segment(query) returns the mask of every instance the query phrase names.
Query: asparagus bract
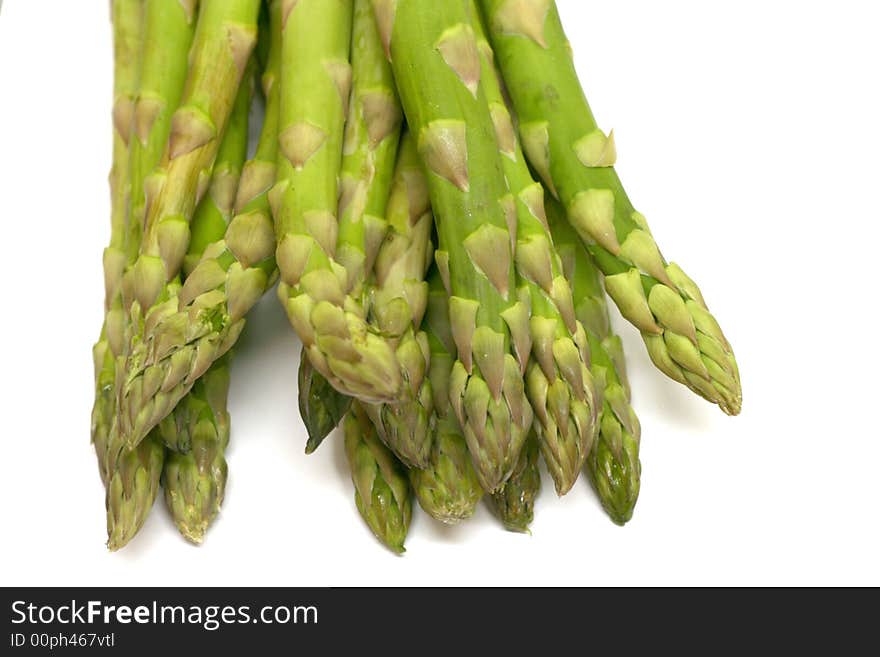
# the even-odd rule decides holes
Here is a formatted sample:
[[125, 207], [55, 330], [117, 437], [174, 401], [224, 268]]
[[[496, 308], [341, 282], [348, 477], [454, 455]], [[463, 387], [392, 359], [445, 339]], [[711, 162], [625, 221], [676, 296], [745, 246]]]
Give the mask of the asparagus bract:
[[132, 302], [130, 309], [131, 335], [122, 380], [117, 381], [120, 431], [130, 446], [136, 445], [170, 411], [211, 363], [230, 347], [237, 335], [220, 335], [215, 329], [213, 316], [199, 318], [202, 307], [195, 305], [193, 321], [180, 321], [172, 330], [166, 322], [163, 336], [151, 335], [151, 329], [179, 311], [181, 301], [178, 297], [179, 273], [190, 242], [190, 221], [196, 206], [208, 189], [211, 171], [239, 86], [255, 42], [259, 0], [202, 0], [190, 58], [189, 71], [182, 101], [171, 120], [171, 134], [158, 171], [147, 188], [147, 211], [140, 254], [130, 273]]
[[527, 533], [534, 516], [534, 505], [541, 488], [541, 476], [538, 463], [540, 450], [536, 436], [532, 433], [525, 444], [513, 473], [501, 489], [491, 495], [493, 507], [506, 528], [511, 531]]
[[411, 518], [410, 487], [405, 469], [379, 439], [372, 424], [360, 404], [355, 400], [344, 422], [345, 448], [355, 488], [355, 500], [359, 513], [377, 538], [391, 550], [398, 553], [405, 552], [404, 544]]
[[741, 409], [741, 388], [738, 370], [731, 347], [709, 311], [696, 284], [675, 263], [667, 263], [659, 251], [643, 216], [634, 209], [613, 167], [616, 157], [613, 134], [605, 135], [597, 126], [578, 79], [555, 4], [550, 0], [481, 0], [496, 55], [520, 122], [519, 130], [528, 159], [547, 187], [565, 206], [569, 219], [606, 277], [604, 286], [624, 316], [640, 330], [652, 360], [661, 371], [734, 416]]
[[640, 489], [641, 464], [639, 460], [640, 424], [630, 402], [630, 391], [627, 379], [621, 339], [612, 333], [607, 310], [607, 304], [598, 271], [575, 232], [566, 219], [564, 210], [554, 199], [547, 197], [547, 213], [553, 236], [563, 261], [567, 278], [571, 281], [576, 301], [575, 312], [587, 329], [592, 353], [592, 370], [602, 399], [597, 440], [587, 460], [587, 472], [605, 510], [615, 523], [622, 525], [631, 519]]
[[407, 131], [401, 142], [391, 195], [387, 203], [386, 217], [389, 227], [388, 235], [379, 250], [368, 290], [369, 300], [369, 322], [394, 345], [403, 380], [402, 397], [393, 403], [365, 404], [364, 408], [372, 420], [383, 440], [406, 466], [421, 468], [427, 466], [432, 440], [430, 422], [433, 403], [430, 380], [427, 375], [430, 353], [426, 335], [419, 330], [426, 307], [427, 287], [424, 277], [432, 256], [431, 239], [433, 220], [430, 209], [426, 182], [413, 134]]
[[480, 60], [466, 0], [444, 1], [442, 10], [431, 0], [373, 0], [374, 9], [391, 61], [409, 128], [417, 139], [426, 174], [440, 245], [435, 257], [450, 294], [450, 316], [458, 354], [450, 380], [450, 399], [465, 435], [481, 484], [488, 492], [498, 489], [514, 469], [532, 419], [518, 362], [511, 352], [511, 332], [515, 345], [527, 340], [527, 307], [515, 298], [510, 229], [502, 203], [507, 191], [488, 105], [479, 85]]
[[429, 279], [430, 287], [425, 323], [425, 329], [431, 352], [429, 372], [434, 403], [432, 428], [434, 436], [427, 466], [422, 469], [410, 469], [410, 479], [420, 505], [431, 517], [448, 524], [455, 524], [472, 516], [483, 492], [473, 466], [467, 446], [449, 400], [449, 385], [455, 358], [455, 346], [452, 338], [447, 295], [436, 268]]
[[338, 233], [338, 176], [342, 158], [343, 126], [350, 95], [351, 75], [349, 56], [353, 5], [351, 0], [302, 0], [284, 5], [288, 8], [283, 33], [283, 61], [284, 82], [282, 86], [278, 180], [271, 194], [278, 240], [277, 259], [281, 277], [278, 296], [314, 368], [340, 392], [369, 401], [391, 401], [399, 398], [402, 382], [394, 352], [387, 340], [369, 330], [361, 301], [348, 293], [350, 272], [335, 259]]
[[518, 345], [517, 354], [526, 379], [526, 391], [537, 421], [534, 427], [542, 453], [559, 495], [567, 493], [575, 483], [592, 446], [597, 426], [597, 406], [590, 367], [590, 349], [586, 333], [575, 315], [571, 289], [554, 246], [545, 215], [543, 187], [532, 178], [519, 144], [494, 65], [492, 50], [484, 35], [478, 7], [472, 1], [475, 27], [483, 65], [481, 84], [486, 93], [502, 157], [502, 161], [516, 213], [516, 246], [514, 250], [517, 285], [530, 304], [529, 331], [532, 344]]

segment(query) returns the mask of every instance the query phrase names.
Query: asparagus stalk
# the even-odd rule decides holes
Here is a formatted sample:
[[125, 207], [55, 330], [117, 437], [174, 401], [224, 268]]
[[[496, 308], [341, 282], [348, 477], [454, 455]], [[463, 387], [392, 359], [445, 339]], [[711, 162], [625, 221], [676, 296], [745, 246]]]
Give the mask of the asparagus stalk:
[[126, 544], [140, 529], [156, 497], [163, 458], [163, 450], [160, 443], [152, 439], [146, 440], [134, 451], [127, 450], [117, 438], [114, 395], [115, 377], [114, 361], [122, 349], [123, 318], [121, 291], [123, 273], [126, 262], [126, 234], [127, 210], [131, 191], [129, 166], [134, 96], [141, 66], [141, 44], [144, 27], [143, 1], [115, 0], [111, 5], [114, 30], [114, 134], [113, 167], [111, 173], [111, 240], [104, 256], [105, 278], [105, 324], [99, 342], [94, 349], [97, 370], [95, 407], [93, 411], [92, 438], [98, 455], [99, 467], [106, 488], [105, 495], [109, 549], [115, 550]]
[[450, 380], [450, 399], [465, 435], [482, 486], [489, 492], [498, 489], [513, 471], [532, 419], [532, 411], [525, 397], [520, 365], [511, 353], [511, 332], [516, 345], [528, 339], [527, 307], [516, 299], [508, 219], [502, 203], [507, 191], [487, 102], [479, 87], [480, 61], [466, 0], [444, 2], [442, 11], [431, 0], [373, 0], [374, 9], [391, 61], [408, 124], [417, 139], [426, 174], [440, 245], [435, 256], [450, 295], [450, 314], [458, 355]]
[[[262, 79], [266, 105], [264, 121], [254, 157], [244, 165], [237, 188], [231, 178], [219, 185], [212, 183], [212, 193], [201, 202], [192, 221], [193, 234], [184, 264], [187, 277], [181, 290], [167, 286], [168, 306], [180, 308], [149, 328], [148, 339], [168, 346], [170, 362], [176, 351], [188, 345], [192, 348], [211, 350], [219, 334], [232, 343], [240, 332], [245, 314], [272, 283], [275, 277], [274, 238], [267, 193], [274, 180], [277, 144], [278, 92], [277, 80], [280, 58], [280, 0], [272, 0], [271, 10], [269, 58]], [[185, 394], [186, 387], [180, 386], [170, 392], [166, 403], [170, 405]], [[196, 326], [191, 332], [200, 337], [190, 344], [188, 335], [181, 336], [181, 327]], [[166, 441], [174, 442], [171, 424], [166, 423], [162, 430]], [[230, 202], [234, 196], [236, 216], [227, 224]], [[221, 213], [210, 209], [215, 195], [224, 208]], [[199, 216], [204, 211], [214, 218], [203, 222]], [[201, 323], [209, 323], [212, 328], [207, 330], [197, 327]], [[211, 231], [204, 232], [200, 225], [212, 226]], [[226, 234], [215, 232], [224, 225]], [[230, 172], [220, 179], [235, 177]]]
[[661, 254], [643, 216], [634, 209], [613, 167], [616, 157], [613, 135], [606, 135], [598, 128], [578, 80], [555, 3], [549, 0], [481, 0], [498, 60], [520, 122], [519, 131], [530, 162], [550, 191], [565, 205], [569, 219], [605, 276], [605, 287], [625, 318], [640, 330], [652, 360], [661, 371], [734, 416], [740, 412], [742, 395], [738, 369], [731, 347], [707, 307], [699, 289], [677, 264], [667, 262]]
[[[109, 348], [102, 380], [105, 393], [97, 400], [112, 421], [102, 425], [110, 431], [94, 438], [105, 486], [105, 504], [107, 516], [107, 548], [115, 551], [127, 544], [143, 525], [157, 495], [165, 448], [155, 436], [150, 436], [130, 451], [118, 431], [115, 397], [116, 370], [112, 361], [122, 357], [125, 325], [124, 296], [125, 281], [120, 267], [116, 273], [122, 279], [116, 286], [106, 324]], [[152, 150], [143, 147], [142, 140], [146, 130], [151, 137], [165, 130], [159, 141], [167, 138], [167, 131], [158, 117], [149, 128], [145, 128], [144, 114], [150, 114], [150, 92], [159, 89], [155, 96], [175, 106], [181, 94], [175, 72], [186, 67], [187, 31], [191, 34], [192, 18], [181, 4], [170, 6], [162, 0], [149, 0], [138, 4], [137, 12], [143, 28], [140, 50], [137, 101], [130, 105], [132, 111], [115, 111], [117, 126], [131, 121], [132, 132], [128, 141], [128, 190], [125, 202], [114, 203], [114, 210], [123, 212], [143, 194], [143, 178], [138, 173], [155, 165], [158, 155], [154, 156]], [[134, 227], [139, 223], [132, 209], [121, 222], [119, 213], [115, 216], [114, 229], [122, 231], [122, 265], [130, 265], [140, 243], [141, 233]], [[157, 60], [167, 61], [167, 76], [158, 87], [154, 87]], [[122, 19], [130, 8], [115, 4], [113, 17]], [[170, 34], [170, 41], [165, 45], [155, 36], [166, 31]], [[178, 27], [184, 36], [175, 40]]]
[[354, 402], [344, 422], [345, 449], [355, 488], [355, 500], [359, 513], [377, 538], [395, 553], [405, 552], [404, 544], [411, 518], [411, 492], [405, 469], [379, 439], [371, 422], [358, 402]]
[[224, 453], [229, 441], [230, 419], [226, 404], [230, 377], [229, 366], [232, 352], [230, 351], [214, 363], [160, 426], [159, 434], [166, 435], [166, 426], [170, 418], [174, 424], [173, 430], [177, 436], [185, 436], [188, 449], [186, 454], [168, 449], [163, 470], [164, 498], [176, 527], [186, 539], [196, 544], [201, 544], [208, 528], [218, 514], [224, 498], [228, 469]]
[[[159, 439], [152, 435], [131, 450], [111, 438], [110, 453], [110, 467], [106, 492], [107, 531], [108, 535], [107, 546], [109, 550], [115, 551], [123, 547], [133, 538], [143, 525], [158, 493], [164, 458], [164, 447]], [[120, 448], [118, 453], [114, 448], [117, 444]]]
[[[340, 177], [340, 196], [338, 206], [339, 226], [335, 259], [346, 271], [345, 291], [349, 308], [362, 309], [367, 295], [365, 284], [372, 271], [377, 252], [387, 230], [387, 223], [384, 218], [398, 144], [402, 114], [399, 104], [390, 67], [384, 56], [369, 0], [355, 0], [351, 38], [352, 86], [348, 107], [348, 117], [345, 129]], [[347, 396], [335, 390], [311, 363], [305, 347], [300, 361], [299, 384], [300, 409], [309, 434], [306, 452], [311, 453], [329, 432], [335, 428], [350, 403]]]
[[[177, 0], [144, 0], [144, 53], [137, 101], [134, 110], [134, 133], [136, 137], [131, 143], [131, 183], [132, 193], [127, 235], [127, 258], [129, 266], [136, 261], [141, 246], [146, 210], [146, 189], [154, 188], [159, 182], [159, 176], [152, 176], [161, 159], [170, 135], [172, 115], [179, 106], [184, 92], [188, 67], [188, 53], [193, 41], [197, 12], [198, 2], [181, 2]], [[127, 288], [125, 297], [130, 299], [133, 291]]]
[[541, 479], [538, 461], [540, 454], [539, 442], [533, 432], [526, 441], [514, 471], [503, 487], [491, 495], [492, 505], [507, 530], [517, 532], [528, 533], [530, 525], [534, 517], [534, 505], [541, 488]]
[[131, 337], [122, 378], [117, 381], [120, 431], [129, 445], [134, 446], [174, 407], [195, 381], [234, 341], [234, 336], [217, 334], [212, 322], [198, 321], [200, 306], [195, 306], [196, 321], [179, 321], [159, 339], [149, 331], [171, 315], [179, 316], [179, 274], [190, 239], [190, 221], [196, 206], [206, 192], [212, 168], [242, 76], [254, 46], [259, 0], [203, 0], [191, 51], [189, 71], [181, 107], [176, 110], [172, 118], [170, 138], [164, 152], [161, 167], [148, 187], [144, 238], [138, 259], [130, 271], [132, 303], [130, 307]]
[[563, 260], [566, 274], [572, 284], [576, 301], [575, 312], [587, 329], [592, 355], [592, 369], [602, 398], [599, 421], [599, 433], [595, 444], [587, 460], [587, 472], [605, 510], [615, 523], [622, 525], [631, 519], [640, 489], [641, 464], [639, 460], [640, 424], [631, 404], [621, 339], [611, 331], [606, 300], [598, 271], [581, 243], [577, 234], [566, 220], [564, 210], [555, 199], [547, 197], [547, 213], [553, 236]]
[[[208, 528], [219, 512], [225, 493], [228, 470], [225, 454], [230, 432], [230, 421], [227, 406], [232, 351], [214, 362], [170, 414], [158, 424], [158, 433], [169, 449], [163, 470], [164, 500], [180, 533], [189, 541], [200, 545]], [[210, 189], [197, 207], [191, 223], [192, 235], [183, 266], [184, 273], [191, 274], [208, 246], [223, 238], [230, 221], [247, 149], [249, 112], [253, 93], [253, 71], [256, 61], [252, 58], [239, 89], [213, 169]]]
[[492, 51], [483, 31], [482, 21], [475, 0], [470, 0], [482, 63], [481, 85], [487, 97], [502, 157], [503, 167], [511, 193], [516, 215], [516, 246], [514, 250], [517, 285], [530, 304], [529, 332], [532, 338], [529, 357], [529, 345], [525, 343], [517, 353], [526, 381], [526, 391], [537, 421], [534, 427], [541, 450], [559, 496], [567, 493], [575, 483], [592, 446], [597, 427], [597, 403], [590, 369], [590, 350], [586, 333], [575, 315], [571, 289], [548, 227], [545, 213], [543, 187], [532, 178], [518, 141], [494, 64]]
[[433, 430], [434, 436], [428, 463], [424, 469], [410, 469], [410, 481], [420, 505], [432, 518], [448, 524], [455, 524], [472, 516], [483, 492], [473, 466], [467, 446], [449, 400], [449, 384], [455, 358], [455, 346], [451, 331], [447, 295], [439, 274], [435, 268], [429, 279], [430, 289], [425, 320], [425, 328], [431, 355], [428, 376], [431, 382], [434, 405]]
[[356, 298], [360, 297], [387, 229], [384, 217], [389, 196], [400, 134], [402, 115], [390, 66], [385, 58], [369, 0], [355, 0], [351, 36], [352, 89], [348, 103], [349, 112], [345, 130], [340, 176], [340, 199], [338, 205], [339, 228], [335, 260], [345, 268], [348, 277], [347, 292]]
[[390, 227], [388, 236], [380, 248], [368, 292], [371, 324], [394, 345], [403, 376], [404, 388], [402, 398], [394, 403], [364, 404], [364, 408], [372, 420], [383, 440], [405, 465], [416, 468], [427, 467], [432, 440], [430, 422], [433, 403], [430, 380], [427, 376], [430, 353], [426, 335], [419, 330], [426, 307], [427, 287], [424, 277], [432, 256], [431, 239], [433, 220], [430, 210], [426, 181], [420, 163], [414, 136], [407, 131], [401, 143], [391, 194], [387, 206], [386, 217]]
[[114, 0], [111, 6], [113, 26], [114, 64], [113, 147], [111, 171], [109, 177], [111, 196], [111, 233], [109, 243], [103, 254], [104, 284], [104, 320], [99, 338], [93, 349], [95, 373], [95, 396], [91, 419], [91, 439], [97, 455], [102, 482], [106, 483], [108, 475], [107, 462], [108, 443], [115, 412], [115, 399], [113, 393], [115, 382], [115, 357], [121, 352], [123, 340], [120, 288], [125, 264], [125, 228], [130, 191], [129, 180], [129, 145], [134, 103], [137, 91], [140, 60], [143, 0]]
[[351, 72], [348, 60], [352, 10], [352, 0], [300, 0], [290, 9], [284, 31], [284, 81], [281, 104], [279, 178], [272, 194], [278, 240], [277, 257], [281, 278], [279, 296], [312, 364], [338, 391], [368, 401], [392, 401], [401, 397], [402, 379], [392, 346], [383, 336], [373, 333], [365, 320], [363, 304], [346, 291], [350, 278], [346, 268], [335, 259], [338, 233], [337, 216], [338, 175], [342, 154], [344, 108], [349, 99]]

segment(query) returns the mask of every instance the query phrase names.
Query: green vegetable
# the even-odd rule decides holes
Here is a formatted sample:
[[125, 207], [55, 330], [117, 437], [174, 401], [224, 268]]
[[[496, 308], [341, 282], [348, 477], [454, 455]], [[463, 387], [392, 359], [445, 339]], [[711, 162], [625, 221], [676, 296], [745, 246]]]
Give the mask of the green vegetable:
[[[149, 90], [151, 68], [162, 55], [153, 39], [157, 30], [176, 21], [186, 23], [186, 16], [173, 12], [164, 14], [158, 0], [134, 3], [124, 0], [115, 0], [113, 4], [115, 58], [114, 167], [111, 175], [112, 207], [111, 247], [105, 255], [105, 286], [108, 304], [103, 336], [107, 340], [96, 348], [96, 352], [104, 351], [93, 418], [100, 418], [93, 426], [93, 438], [105, 487], [105, 504], [109, 550], [116, 550], [126, 545], [141, 528], [157, 496], [165, 452], [159, 440], [151, 435], [134, 450], [129, 449], [119, 434], [115, 399], [116, 361], [123, 356], [125, 324], [124, 268], [131, 263], [140, 242], [140, 232], [129, 228], [134, 220], [128, 209], [137, 190], [132, 186], [138, 167], [148, 165], [150, 154], [142, 152], [138, 139], [139, 118], [142, 113], [140, 96]], [[185, 51], [178, 54], [185, 61]]]
[[732, 415], [740, 413], [741, 387], [737, 365], [731, 348], [696, 285], [676, 264], [665, 262], [642, 215], [635, 211], [613, 167], [616, 156], [613, 135], [606, 135], [597, 127], [579, 82], [555, 4], [550, 0], [481, 0], [496, 55], [520, 122], [519, 130], [528, 159], [552, 194], [564, 204], [568, 217], [606, 277], [605, 288], [624, 316], [641, 331], [652, 360], [659, 369]]
[[416, 137], [425, 169], [440, 245], [435, 257], [450, 294], [450, 315], [458, 356], [450, 379], [450, 398], [465, 435], [482, 486], [489, 492], [498, 489], [514, 469], [532, 419], [518, 362], [511, 352], [511, 331], [514, 344], [523, 344], [528, 308], [516, 299], [510, 230], [502, 202], [507, 191], [487, 101], [479, 88], [480, 60], [466, 0], [444, 2], [442, 12], [432, 0], [373, 0], [377, 21], [392, 62], [395, 77], [409, 127]]
[[605, 510], [615, 523], [622, 525], [630, 520], [639, 494], [641, 467], [639, 459], [640, 423], [630, 404], [630, 391], [626, 374], [621, 338], [611, 332], [606, 300], [598, 272], [575, 232], [566, 220], [564, 209], [549, 196], [546, 203], [548, 218], [556, 245], [562, 257], [567, 278], [571, 281], [576, 301], [575, 312], [587, 329], [592, 356], [592, 368], [602, 400], [599, 423], [599, 434], [587, 461], [587, 472]]
[[[231, 352], [227, 352], [210, 367], [169, 415], [159, 423], [158, 434], [169, 449], [163, 471], [163, 481], [166, 504], [176, 525], [183, 536], [194, 543], [201, 543], [208, 527], [216, 516], [223, 501], [228, 470], [224, 452], [229, 440], [229, 417], [227, 406]], [[232, 214], [232, 208], [246, 154], [248, 131], [248, 119], [253, 87], [253, 71], [249, 70], [242, 82], [214, 167], [211, 188], [197, 209], [192, 221], [192, 237], [183, 269], [192, 269], [185, 264], [198, 262], [206, 246], [222, 238]]]
[[[155, 181], [150, 175], [159, 163], [170, 132], [172, 115], [179, 105], [183, 92], [187, 69], [187, 57], [194, 33], [196, 2], [189, 7], [177, 0], [145, 0], [138, 3], [143, 22], [143, 39], [138, 41], [139, 65], [140, 70], [136, 97], [114, 112], [118, 120], [124, 119], [131, 127], [128, 164], [129, 210], [126, 215], [125, 203], [121, 209], [125, 225], [123, 229], [122, 267], [118, 271], [122, 285], [107, 324], [111, 338], [110, 359], [105, 357], [102, 381], [102, 396], [96, 399], [96, 409], [105, 417], [104, 428], [92, 433], [101, 464], [102, 479], [106, 482], [111, 463], [110, 453], [119, 454], [121, 447], [108, 445], [111, 418], [116, 417], [116, 357], [122, 356], [126, 346], [127, 308], [131, 301], [132, 276], [122, 277], [123, 268], [129, 268], [137, 259], [143, 231], [145, 208], [145, 188]], [[114, 441], [123, 440], [115, 430]]]
[[344, 422], [345, 448], [355, 488], [355, 502], [360, 514], [376, 537], [392, 551], [402, 554], [405, 550], [404, 545], [411, 518], [411, 492], [405, 469], [379, 439], [371, 422], [358, 401], [354, 403]]
[[[345, 306], [360, 313], [367, 300], [366, 283], [387, 230], [387, 223], [384, 218], [397, 151], [402, 116], [390, 67], [384, 55], [369, 0], [355, 0], [351, 41], [352, 89], [348, 103], [348, 119], [346, 124], [340, 176], [339, 227], [335, 259], [347, 271]], [[305, 349], [301, 357], [299, 377], [300, 409], [309, 433], [307, 452], [312, 452], [335, 426], [348, 407], [348, 397], [332, 388], [331, 384], [312, 366]]]
[[517, 354], [526, 379], [526, 391], [537, 421], [534, 427], [542, 453], [559, 495], [567, 493], [575, 483], [592, 446], [597, 427], [597, 405], [590, 368], [590, 350], [586, 333], [575, 315], [571, 289], [549, 231], [545, 213], [543, 187], [532, 178], [519, 144], [502, 92], [491, 49], [484, 35], [478, 9], [472, 1], [475, 27], [483, 65], [481, 83], [487, 97], [507, 180], [516, 217], [515, 267], [520, 294], [529, 300], [531, 311], [528, 327], [532, 343], [517, 345]]
[[389, 341], [369, 330], [361, 303], [347, 293], [350, 281], [348, 269], [335, 260], [337, 242], [338, 180], [342, 154], [345, 107], [350, 100], [351, 70], [349, 59], [353, 0], [301, 0], [288, 4], [283, 33], [283, 46], [278, 181], [271, 193], [278, 241], [277, 258], [281, 279], [278, 295], [313, 367], [339, 391], [368, 401], [390, 401], [399, 398], [402, 383], [398, 364]]
[[338, 211], [339, 229], [335, 260], [346, 269], [348, 280], [346, 292], [357, 299], [363, 294], [366, 279], [372, 270], [377, 253], [386, 233], [385, 211], [389, 196], [400, 134], [402, 115], [390, 67], [384, 55], [369, 0], [354, 0], [354, 16], [351, 34], [352, 89], [348, 103], [348, 119], [346, 125], [340, 174]]
[[[230, 122], [226, 135], [232, 131], [237, 137], [223, 140], [217, 160], [210, 190], [198, 207], [192, 222], [192, 237], [183, 265], [187, 277], [180, 289], [168, 287], [168, 307], [180, 308], [151, 327], [149, 339], [165, 344], [169, 363], [183, 347], [214, 353], [219, 335], [231, 344], [235, 342], [244, 324], [244, 316], [275, 278], [274, 237], [267, 193], [274, 181], [277, 146], [278, 86], [274, 84], [277, 77], [280, 58], [280, 0], [271, 2], [272, 21], [269, 36], [269, 56], [262, 80], [266, 104], [264, 121], [254, 156], [241, 169], [240, 177], [236, 176], [242, 154], [246, 114], [238, 113], [238, 129]], [[221, 164], [227, 157], [222, 153], [227, 143], [235, 150], [236, 167], [224, 173]], [[163, 433], [166, 441], [173, 441], [171, 429], [175, 422], [166, 415]], [[249, 84], [239, 89], [239, 99], [250, 94]], [[168, 403], [180, 396], [184, 387], [173, 391]], [[229, 222], [233, 201], [236, 216]], [[189, 344], [190, 335], [201, 336]], [[189, 332], [183, 332], [181, 327], [189, 327]]]
[[430, 380], [427, 376], [430, 354], [426, 335], [419, 330], [425, 310], [427, 289], [424, 277], [432, 256], [431, 235], [433, 224], [426, 184], [413, 135], [407, 131], [402, 140], [386, 214], [390, 230], [378, 253], [368, 292], [371, 324], [394, 345], [403, 378], [403, 390], [400, 398], [393, 403], [363, 405], [383, 440], [407, 466], [419, 468], [427, 466], [432, 440], [430, 421], [433, 403]]
[[95, 379], [95, 395], [91, 418], [91, 440], [96, 452], [102, 481], [106, 484], [108, 475], [107, 456], [110, 436], [115, 414], [115, 359], [123, 351], [124, 333], [121, 286], [126, 261], [125, 246], [127, 211], [130, 196], [129, 153], [132, 120], [138, 85], [142, 31], [142, 2], [138, 0], [114, 0], [111, 6], [113, 26], [114, 62], [113, 148], [111, 171], [109, 176], [111, 196], [111, 230], [110, 241], [103, 254], [104, 284], [104, 316], [100, 336], [93, 348]]
[[184, 436], [189, 451], [182, 453], [171, 450], [167, 452], [163, 472], [165, 502], [180, 533], [188, 540], [197, 544], [201, 543], [208, 528], [217, 515], [224, 498], [228, 469], [224, 453], [229, 441], [230, 421], [226, 403], [229, 385], [231, 351], [214, 363], [160, 426], [159, 433], [165, 438], [167, 428], [179, 437]]
[[259, 0], [202, 0], [190, 58], [190, 65], [182, 103], [172, 116], [170, 137], [159, 169], [146, 187], [147, 205], [145, 236], [138, 259], [129, 272], [132, 300], [130, 318], [132, 334], [122, 380], [117, 382], [119, 431], [130, 446], [136, 445], [170, 411], [214, 360], [227, 350], [235, 340], [219, 334], [208, 340], [195, 341], [204, 336], [206, 326], [200, 322], [189, 323], [185, 317], [158, 337], [147, 333], [170, 315], [179, 315], [179, 273], [190, 242], [190, 220], [211, 179], [211, 171], [240, 83], [254, 46]]
[[429, 373], [434, 400], [433, 441], [428, 463], [424, 469], [410, 469], [410, 479], [421, 508], [435, 519], [448, 524], [454, 524], [472, 516], [483, 492], [473, 466], [467, 446], [449, 400], [449, 382], [455, 358], [455, 346], [452, 338], [448, 310], [448, 298], [439, 274], [435, 268], [429, 278], [430, 288], [425, 324], [431, 355]]
[[541, 488], [541, 478], [538, 462], [540, 451], [536, 436], [532, 433], [526, 442], [514, 471], [503, 487], [491, 495], [493, 507], [506, 528], [511, 531], [527, 533], [534, 516], [534, 505]]

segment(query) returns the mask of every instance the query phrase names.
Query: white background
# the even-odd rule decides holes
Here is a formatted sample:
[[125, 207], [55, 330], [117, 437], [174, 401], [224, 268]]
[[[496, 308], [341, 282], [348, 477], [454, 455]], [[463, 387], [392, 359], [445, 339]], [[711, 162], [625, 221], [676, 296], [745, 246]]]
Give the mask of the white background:
[[221, 516], [199, 549], [179, 538], [160, 500], [139, 537], [117, 555], [104, 550], [103, 493], [88, 435], [93, 390], [90, 350], [101, 322], [101, 251], [108, 236], [109, 203], [106, 176], [110, 164], [111, 34], [106, 0], [6, 0], [0, 14], [0, 245], [2, 272], [0, 462], [0, 583], [7, 585], [334, 585], [523, 584], [527, 585], [880, 584], [877, 468], [880, 458], [876, 273], [880, 136], [878, 13], [875, 3], [744, 0], [735, 3], [563, 0], [559, 4], [585, 87], [601, 126], [616, 129], [620, 174], [665, 252], [697, 280], [736, 350], [744, 387], [744, 411], [731, 419], [654, 371], [634, 330], [618, 321], [627, 348], [636, 407], [643, 424], [641, 497], [633, 521], [621, 530], [606, 518], [585, 479], [560, 501], [546, 478], [531, 536], [503, 532], [485, 507], [465, 525], [447, 529], [416, 513], [404, 557], [395, 557], [379, 546], [357, 516], [339, 435], [308, 458], [296, 403], [297, 342], [272, 294], [259, 305], [237, 355], [231, 393], [230, 484]]

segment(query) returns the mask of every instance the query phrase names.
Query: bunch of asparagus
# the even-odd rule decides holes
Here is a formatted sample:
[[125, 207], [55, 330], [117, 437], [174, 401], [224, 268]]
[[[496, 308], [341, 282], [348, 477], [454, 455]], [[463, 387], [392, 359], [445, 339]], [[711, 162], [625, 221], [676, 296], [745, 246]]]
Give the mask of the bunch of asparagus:
[[[559, 496], [568, 492], [584, 470], [613, 522], [628, 522], [640, 490], [640, 426], [631, 404], [620, 339], [611, 330], [605, 293], [642, 335], [651, 359], [661, 371], [734, 416], [741, 408], [741, 389], [734, 355], [694, 281], [661, 255], [643, 216], [634, 209], [615, 172], [615, 139], [598, 128], [579, 84], [555, 3], [542, 0], [113, 0], [114, 82], [111, 240], [104, 253], [105, 318], [94, 352], [96, 377], [91, 433], [105, 487], [109, 549], [122, 548], [140, 529], [161, 487], [169, 510], [182, 535], [198, 544], [216, 516], [224, 496], [230, 421], [226, 406], [232, 352], [251, 308], [277, 282], [278, 297], [302, 344], [299, 401], [310, 453], [341, 423], [359, 512], [377, 537], [392, 550], [403, 552], [414, 496], [429, 515], [446, 524], [468, 519], [485, 493], [506, 528], [526, 532], [533, 516], [544, 461]], [[259, 141], [246, 162], [249, 115], [252, 102], [265, 107]]]

